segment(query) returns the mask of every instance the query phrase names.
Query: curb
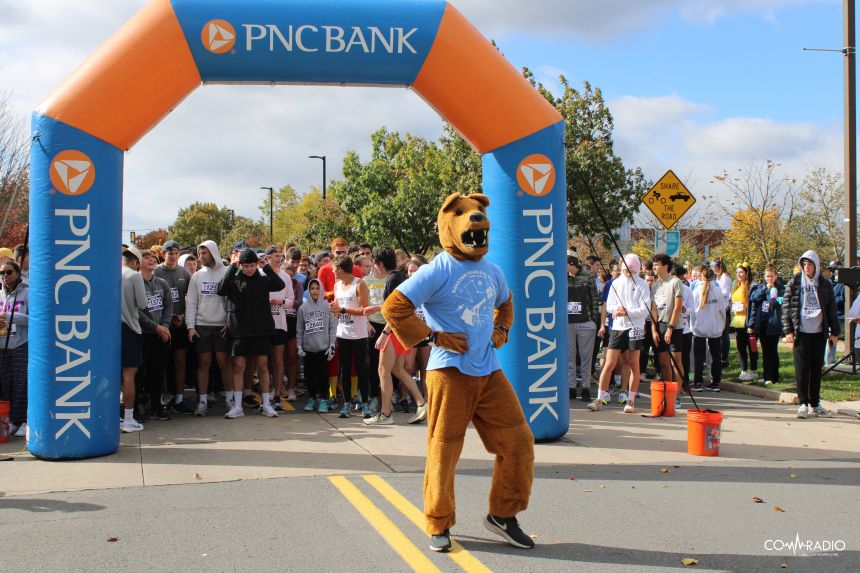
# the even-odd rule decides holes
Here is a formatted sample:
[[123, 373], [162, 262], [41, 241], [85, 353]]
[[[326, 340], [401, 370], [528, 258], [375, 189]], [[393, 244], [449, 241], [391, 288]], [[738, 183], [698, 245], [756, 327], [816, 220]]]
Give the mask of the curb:
[[733, 392], [757, 397], [789, 404], [798, 404], [798, 399], [795, 393], [784, 392], [736, 382], [722, 381], [721, 387]]

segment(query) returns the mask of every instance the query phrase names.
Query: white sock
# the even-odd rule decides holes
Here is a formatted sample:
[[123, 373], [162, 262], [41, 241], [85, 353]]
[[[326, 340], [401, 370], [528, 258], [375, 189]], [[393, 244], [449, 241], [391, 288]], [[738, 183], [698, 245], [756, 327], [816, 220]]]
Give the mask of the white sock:
[[270, 393], [268, 392], [264, 392], [266, 393], [262, 393], [262, 396], [264, 405], [269, 406], [271, 405], [270, 400]]
[[133, 415], [134, 409], [126, 409], [128, 408], [124, 409], [125, 422], [130, 422], [134, 421]]
[[184, 397], [183, 394], [176, 394], [174, 398], [174, 402], [178, 405], [178, 404], [182, 403]]
[[247, 396], [252, 395], [252, 391], [249, 389], [244, 389], [242, 394], [243, 396]]
[[236, 404], [241, 404], [242, 396], [242, 392], [240, 391], [234, 391], [226, 393], [228, 394], [228, 399], [233, 401], [235, 405]]
[[204, 404], [208, 404], [208, 395], [206, 394], [202, 394], [199, 398], [199, 403]]

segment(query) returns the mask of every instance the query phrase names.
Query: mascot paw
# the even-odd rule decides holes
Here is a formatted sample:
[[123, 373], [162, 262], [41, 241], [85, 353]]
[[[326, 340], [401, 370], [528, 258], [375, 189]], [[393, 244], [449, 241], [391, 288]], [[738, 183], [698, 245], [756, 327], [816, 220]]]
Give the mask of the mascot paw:
[[493, 333], [492, 338], [492, 343], [494, 348], [497, 349], [501, 348], [508, 340], [508, 332], [504, 329], [502, 327], [496, 326]]
[[462, 333], [452, 333], [438, 332], [436, 338], [435, 345], [458, 354], [464, 354], [469, 348], [466, 335]]

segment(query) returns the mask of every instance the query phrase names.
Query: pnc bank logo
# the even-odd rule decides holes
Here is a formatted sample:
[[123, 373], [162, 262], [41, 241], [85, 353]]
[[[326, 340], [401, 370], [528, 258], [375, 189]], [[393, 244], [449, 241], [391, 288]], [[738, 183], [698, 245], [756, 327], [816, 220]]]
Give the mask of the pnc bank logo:
[[201, 32], [201, 39], [205, 48], [212, 53], [217, 55], [224, 54], [231, 51], [234, 47], [236, 43], [236, 32], [233, 26], [227, 21], [218, 19], [209, 21], [205, 24]]
[[520, 187], [523, 191], [530, 195], [538, 197], [544, 196], [550, 192], [554, 186], [556, 177], [555, 168], [552, 162], [547, 156], [540, 154], [534, 154], [525, 158], [520, 164], [517, 170], [517, 180]]
[[76, 150], [65, 150], [55, 156], [51, 163], [50, 174], [50, 179], [55, 188], [63, 194], [73, 196], [79, 196], [89, 191], [94, 183], [96, 174], [93, 162], [86, 154]]

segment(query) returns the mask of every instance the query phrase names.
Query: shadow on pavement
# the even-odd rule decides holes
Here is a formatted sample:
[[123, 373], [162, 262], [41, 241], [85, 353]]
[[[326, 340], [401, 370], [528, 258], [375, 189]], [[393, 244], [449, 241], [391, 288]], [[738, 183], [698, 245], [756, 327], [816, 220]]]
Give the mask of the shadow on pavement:
[[0, 498], [0, 510], [10, 509], [14, 509], [36, 513], [47, 513], [51, 512], [72, 513], [101, 511], [107, 508], [104, 506], [87, 503], [74, 503], [58, 500], [33, 498], [29, 497], [26, 498]]

